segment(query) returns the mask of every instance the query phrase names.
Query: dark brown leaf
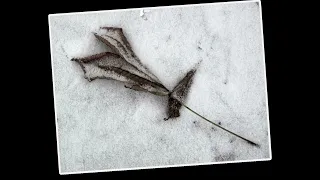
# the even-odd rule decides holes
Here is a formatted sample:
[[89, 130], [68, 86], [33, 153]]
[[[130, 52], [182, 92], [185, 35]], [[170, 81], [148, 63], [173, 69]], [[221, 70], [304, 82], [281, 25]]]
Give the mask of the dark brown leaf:
[[165, 120], [167, 120], [171, 118], [175, 118], [180, 116], [180, 111], [182, 104], [178, 101], [170, 96], [169, 95], [168, 104], [168, 118], [165, 118]]

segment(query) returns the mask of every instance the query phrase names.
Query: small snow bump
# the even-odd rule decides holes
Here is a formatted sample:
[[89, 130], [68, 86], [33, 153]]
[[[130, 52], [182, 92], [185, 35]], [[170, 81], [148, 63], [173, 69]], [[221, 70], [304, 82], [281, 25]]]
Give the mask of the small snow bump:
[[144, 14], [144, 10], [140, 10], [140, 16], [142, 17]]
[[148, 18], [147, 18], [145, 13], [150, 12], [150, 10], [146, 10], [142, 9], [141, 11], [140, 9], [140, 17], [144, 19], [144, 20], [148, 20]]

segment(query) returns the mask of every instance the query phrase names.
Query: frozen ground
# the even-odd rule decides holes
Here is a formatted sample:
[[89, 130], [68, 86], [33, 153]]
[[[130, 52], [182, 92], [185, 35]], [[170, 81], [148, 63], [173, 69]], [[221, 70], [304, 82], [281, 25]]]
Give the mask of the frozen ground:
[[[143, 13], [141, 9], [120, 11], [108, 11], [85, 14], [55, 15], [49, 17], [50, 25], [55, 104], [60, 172], [65, 173], [98, 170], [107, 170], [123, 168], [205, 163], [211, 163], [223, 161], [254, 160], [271, 158], [269, 143], [265, 72], [261, 23], [260, 3], [255, 2], [212, 4], [207, 5], [163, 8], [147, 8]], [[253, 147], [242, 140], [211, 125], [182, 107], [181, 115], [178, 119], [165, 121], [167, 104], [167, 99], [147, 93], [139, 92], [124, 88], [122, 83], [105, 80], [97, 80], [90, 82], [83, 78], [83, 72], [78, 64], [69, 60], [74, 57], [81, 57], [105, 51], [109, 49], [92, 35], [101, 26], [122, 27], [125, 34], [133, 49], [142, 62], [171, 90], [190, 68], [202, 59], [202, 62], [195, 76], [186, 104], [199, 113], [224, 127], [260, 144], [260, 148]]]

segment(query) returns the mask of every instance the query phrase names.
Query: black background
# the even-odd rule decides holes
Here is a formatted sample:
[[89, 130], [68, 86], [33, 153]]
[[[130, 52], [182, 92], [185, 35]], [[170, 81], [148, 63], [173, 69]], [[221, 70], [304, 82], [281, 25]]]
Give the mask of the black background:
[[[50, 5], [42, 4], [36, 4], [40, 7], [38, 11], [48, 10], [42, 16], [41, 22], [45, 25], [41, 33], [37, 30], [37, 34], [43, 34], [41, 40], [44, 40], [46, 44], [34, 47], [40, 52], [47, 52], [47, 60], [44, 60], [45, 55], [41, 57], [42, 59], [34, 63], [34, 67], [40, 66], [37, 69], [37, 74], [43, 74], [40, 76], [36, 76], [39, 82], [34, 93], [36, 93], [37, 109], [37, 118], [32, 120], [34, 125], [35, 131], [32, 132], [32, 140], [35, 141], [35, 146], [26, 148], [35, 153], [28, 162], [35, 163], [35, 165], [29, 165], [35, 169], [27, 174], [43, 174], [47, 176], [68, 177], [72, 176], [77, 177], [91, 177], [102, 176], [109, 179], [112, 176], [116, 178], [145, 176], [150, 178], [161, 177], [165, 178], [170, 177], [195, 177], [200, 178], [203, 176], [215, 177], [213, 176], [230, 176], [253, 175], [263, 176], [275, 174], [277, 170], [275, 165], [279, 158], [277, 145], [279, 140], [276, 131], [280, 119], [284, 118], [283, 102], [287, 101], [284, 91], [288, 77], [285, 71], [288, 67], [289, 62], [284, 57], [284, 51], [287, 45], [286, 14], [284, 10], [284, 3], [280, 4], [279, 1], [262, 1], [262, 11], [267, 79], [268, 100], [271, 135], [272, 159], [271, 161], [228, 164], [206, 165], [187, 167], [180, 167], [156, 169], [136, 170], [113, 172], [106, 172], [85, 174], [67, 175], [59, 175], [58, 168], [56, 133], [54, 110], [53, 90], [51, 64], [49, 31], [48, 22], [48, 14], [103, 10], [162, 6], [206, 3], [217, 2], [227, 2], [225, 1], [197, 1], [193, 0], [185, 1], [161, 1], [136, 1], [129, 3], [122, 1], [108, 3], [107, 1], [91, 2], [84, 1], [66, 2], [60, 2], [56, 1]], [[39, 49], [44, 47], [44, 51]], [[34, 22], [38, 25], [39, 21]]]

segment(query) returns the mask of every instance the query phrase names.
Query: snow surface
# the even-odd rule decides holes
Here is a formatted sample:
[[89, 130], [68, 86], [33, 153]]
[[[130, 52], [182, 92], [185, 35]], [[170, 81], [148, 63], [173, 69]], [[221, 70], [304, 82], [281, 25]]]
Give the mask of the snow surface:
[[[67, 173], [97, 170], [108, 170], [140, 167], [210, 163], [225, 161], [271, 159], [271, 149], [269, 145], [269, 136], [265, 71], [261, 22], [260, 3], [256, 2], [224, 3], [163, 8], [146, 8], [141, 16], [141, 9], [58, 15], [49, 16], [56, 119], [60, 173]], [[82, 57], [111, 50], [95, 38], [93, 34], [103, 26], [121, 27], [134, 51], [144, 65], [159, 78], [170, 91], [195, 64], [202, 60], [190, 89], [186, 104], [200, 114], [228, 129], [259, 144], [260, 148], [253, 147], [244, 141], [211, 125], [183, 107], [179, 118], [166, 121], [162, 120], [167, 116], [167, 98], [155, 96], [149, 93], [135, 91], [125, 88], [123, 83], [110, 80], [99, 79], [89, 82], [85, 79], [79, 64], [70, 60], [75, 57]]]

